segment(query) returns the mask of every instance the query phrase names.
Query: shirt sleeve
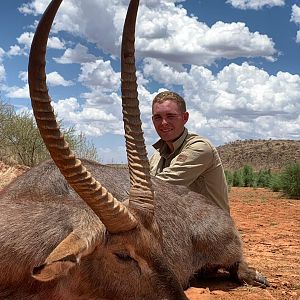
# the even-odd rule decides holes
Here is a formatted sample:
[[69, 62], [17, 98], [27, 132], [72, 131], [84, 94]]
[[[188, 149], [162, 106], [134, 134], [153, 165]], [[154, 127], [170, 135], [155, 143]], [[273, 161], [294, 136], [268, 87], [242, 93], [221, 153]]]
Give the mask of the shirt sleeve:
[[192, 183], [212, 165], [213, 157], [213, 152], [210, 146], [206, 143], [201, 141], [197, 141], [187, 147], [176, 156], [174, 158], [171, 162], [169, 167], [164, 168], [163, 171], [156, 175], [156, 177], [174, 184], [188, 186]]

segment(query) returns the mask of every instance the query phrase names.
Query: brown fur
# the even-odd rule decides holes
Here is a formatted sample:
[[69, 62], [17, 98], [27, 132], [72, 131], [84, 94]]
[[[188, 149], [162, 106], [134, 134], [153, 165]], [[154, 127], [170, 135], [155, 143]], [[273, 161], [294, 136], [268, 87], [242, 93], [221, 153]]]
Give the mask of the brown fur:
[[[146, 222], [147, 215], [133, 207], [128, 207], [140, 222], [136, 229], [120, 234], [109, 234], [100, 220], [68, 185], [52, 162], [46, 162], [28, 171], [7, 187], [0, 195], [0, 299], [116, 299], [186, 299], [182, 287], [187, 287], [190, 278], [200, 269], [220, 266], [229, 270], [236, 269], [241, 275], [239, 280], [255, 284], [256, 276], [255, 270], [251, 271], [243, 261], [241, 242], [233, 221], [225, 211], [209, 203], [205, 198], [182, 187], [177, 187], [153, 178], [155, 193], [155, 205], [154, 222]], [[41, 282], [34, 279], [31, 275], [35, 267], [42, 265], [49, 254], [69, 233], [78, 228], [90, 232], [94, 229], [100, 230], [102, 242], [98, 244], [91, 254], [83, 255], [79, 263], [75, 263], [67, 274], [51, 281]], [[95, 177], [119, 199], [126, 200], [129, 184], [128, 169], [104, 166], [91, 161], [83, 161]], [[239, 268], [240, 263], [243, 269]]]

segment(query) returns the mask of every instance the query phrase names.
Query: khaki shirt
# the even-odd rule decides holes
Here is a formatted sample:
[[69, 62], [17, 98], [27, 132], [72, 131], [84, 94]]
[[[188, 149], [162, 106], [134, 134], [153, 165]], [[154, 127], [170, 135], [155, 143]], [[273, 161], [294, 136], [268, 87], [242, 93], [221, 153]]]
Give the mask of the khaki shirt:
[[228, 190], [225, 175], [221, 161], [217, 151], [208, 140], [195, 134], [188, 133], [186, 128], [180, 138], [173, 142], [174, 150], [171, 154], [167, 145], [164, 141], [160, 140], [152, 146], [157, 150], [150, 159], [150, 170], [151, 174], [161, 179], [171, 183], [186, 186], [191, 190], [199, 193], [205, 196], [223, 209], [229, 212], [228, 195]]

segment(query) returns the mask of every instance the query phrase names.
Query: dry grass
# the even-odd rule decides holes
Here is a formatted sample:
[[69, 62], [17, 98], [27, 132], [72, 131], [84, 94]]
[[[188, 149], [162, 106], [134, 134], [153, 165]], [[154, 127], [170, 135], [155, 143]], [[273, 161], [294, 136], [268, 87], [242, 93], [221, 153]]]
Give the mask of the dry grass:
[[16, 177], [14, 173], [14, 169], [15, 168], [11, 167], [9, 168], [5, 171], [3, 172], [5, 173], [0, 174], [0, 189], [7, 185], [10, 182]]

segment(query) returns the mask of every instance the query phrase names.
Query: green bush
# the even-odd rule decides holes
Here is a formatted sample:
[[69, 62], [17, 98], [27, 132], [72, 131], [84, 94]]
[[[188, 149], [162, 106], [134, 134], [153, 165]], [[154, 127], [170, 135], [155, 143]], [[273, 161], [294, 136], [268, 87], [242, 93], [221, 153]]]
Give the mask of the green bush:
[[234, 171], [233, 175], [233, 179], [232, 183], [234, 187], [243, 187], [244, 185], [243, 175], [241, 171], [239, 170], [235, 171]]
[[272, 174], [271, 179], [270, 177], [269, 188], [274, 192], [279, 192], [282, 188], [281, 174], [277, 173], [279, 174]]
[[296, 199], [300, 199], [300, 164], [298, 163], [289, 163], [285, 168], [281, 174], [281, 177], [280, 175], [282, 185], [281, 187], [284, 194], [289, 197], [292, 198]]
[[224, 171], [227, 183], [227, 184], [230, 188], [233, 184], [233, 175], [230, 171], [226, 170]]
[[270, 185], [271, 180], [272, 176], [270, 169], [268, 170], [260, 170], [256, 175], [256, 183], [257, 187], [269, 187]]
[[252, 167], [248, 165], [245, 165], [242, 170], [243, 184], [244, 182], [243, 186], [248, 187], [254, 187], [255, 185], [255, 175]]
[[289, 163], [281, 173], [271, 173], [271, 170], [261, 170], [258, 172], [254, 172], [252, 167], [247, 165], [244, 166], [243, 169], [237, 170], [232, 173], [228, 171], [225, 171], [226, 180], [229, 186], [240, 187], [262, 187], [269, 188], [275, 192], [282, 192], [286, 196], [295, 199], [300, 199], [300, 163]]

